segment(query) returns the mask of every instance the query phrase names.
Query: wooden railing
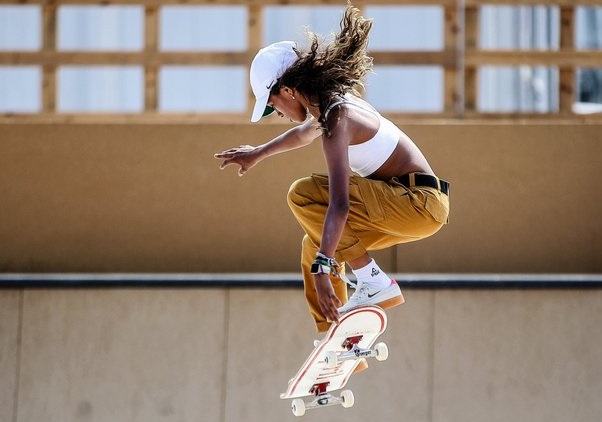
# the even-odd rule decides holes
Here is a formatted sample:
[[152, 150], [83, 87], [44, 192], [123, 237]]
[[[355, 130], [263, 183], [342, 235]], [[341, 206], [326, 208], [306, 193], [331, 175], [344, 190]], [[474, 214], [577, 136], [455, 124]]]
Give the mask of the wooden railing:
[[[399, 116], [459, 118], [504, 117], [562, 117], [600, 119], [601, 115], [578, 116], [574, 114], [576, 68], [602, 67], [602, 51], [585, 51], [575, 49], [575, 11], [578, 6], [602, 6], [602, 0], [375, 0], [353, 2], [360, 8], [369, 5], [437, 5], [444, 9], [444, 48], [439, 51], [371, 51], [376, 65], [434, 65], [444, 68], [444, 105], [441, 113], [416, 114], [400, 113]], [[248, 66], [257, 50], [262, 46], [262, 10], [267, 5], [333, 5], [344, 6], [344, 0], [302, 0], [298, 2], [283, 0], [241, 1], [229, 0], [0, 0], [0, 5], [39, 5], [42, 10], [42, 42], [40, 51], [0, 51], [0, 66], [35, 65], [42, 68], [41, 111], [35, 115], [27, 115], [29, 119], [37, 117], [52, 120], [74, 119], [78, 116], [56, 112], [57, 84], [57, 68], [67, 65], [138, 65], [144, 68], [144, 112], [111, 117], [128, 120], [143, 117], [174, 118], [174, 114], [166, 116], [158, 111], [158, 71], [162, 65], [231, 65]], [[167, 5], [245, 5], [248, 9], [248, 37], [247, 50], [242, 52], [178, 52], [158, 51], [159, 27], [159, 9]], [[63, 5], [141, 5], [144, 9], [144, 48], [138, 52], [114, 52], [58, 51], [56, 46], [57, 24], [57, 8]], [[559, 68], [558, 111], [545, 114], [513, 113], [484, 113], [477, 110], [478, 69], [483, 66], [546, 66]], [[486, 5], [541, 5], [558, 7], [560, 11], [560, 31], [559, 50], [527, 50], [495, 51], [479, 49], [479, 9]], [[196, 112], [194, 119], [217, 119], [217, 115]], [[227, 119], [238, 118], [247, 120], [251, 110], [244, 113], [227, 115]], [[5, 114], [2, 119], [18, 119], [24, 116]], [[254, 104], [249, 90], [248, 108]], [[103, 119], [111, 115], [102, 113]]]

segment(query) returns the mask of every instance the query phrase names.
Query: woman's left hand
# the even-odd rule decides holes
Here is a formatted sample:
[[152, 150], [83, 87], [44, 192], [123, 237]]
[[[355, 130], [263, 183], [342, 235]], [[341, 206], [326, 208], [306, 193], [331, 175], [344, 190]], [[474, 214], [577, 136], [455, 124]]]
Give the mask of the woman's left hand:
[[214, 154], [214, 158], [224, 160], [218, 168], [222, 169], [231, 164], [239, 165], [238, 175], [241, 176], [254, 166], [255, 166], [260, 159], [258, 152], [260, 148], [248, 145], [241, 145], [241, 146], [233, 148]]

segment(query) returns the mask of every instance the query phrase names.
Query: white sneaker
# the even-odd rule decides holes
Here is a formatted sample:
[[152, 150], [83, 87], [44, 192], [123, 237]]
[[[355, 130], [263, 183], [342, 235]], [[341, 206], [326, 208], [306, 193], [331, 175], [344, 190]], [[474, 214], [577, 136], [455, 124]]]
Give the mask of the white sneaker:
[[339, 313], [347, 312], [360, 306], [371, 305], [377, 305], [384, 309], [388, 309], [401, 304], [404, 303], [403, 295], [396, 280], [392, 280], [389, 287], [382, 289], [376, 289], [364, 284], [358, 286], [358, 287], [347, 303], [338, 309]]

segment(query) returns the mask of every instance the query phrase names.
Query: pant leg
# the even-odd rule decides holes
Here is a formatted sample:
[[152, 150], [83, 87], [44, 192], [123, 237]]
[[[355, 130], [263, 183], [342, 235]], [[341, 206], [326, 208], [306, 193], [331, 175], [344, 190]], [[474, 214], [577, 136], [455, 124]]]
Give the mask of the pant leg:
[[[293, 214], [313, 244], [320, 247], [322, 231], [329, 200], [328, 185], [328, 176], [315, 174], [309, 177], [297, 180], [291, 186], [288, 193], [288, 204]], [[334, 257], [339, 262], [344, 262], [361, 256], [367, 251], [357, 234], [350, 226], [346, 223]], [[357, 213], [356, 219], [367, 221], [371, 219], [362, 205], [362, 199], [356, 184], [350, 183], [350, 214]]]
[[[349, 195], [350, 208], [348, 218], [335, 254], [336, 261], [345, 262], [358, 258], [368, 251], [380, 249], [425, 238], [437, 232], [446, 223], [449, 210], [449, 198], [435, 189], [426, 187], [417, 187], [407, 188], [399, 184], [389, 183], [367, 179], [357, 176], [350, 176]], [[288, 195], [288, 204], [293, 214], [305, 232], [316, 246], [320, 245], [323, 225], [328, 205], [328, 176], [314, 173], [312, 176], [297, 180], [291, 185]]]
[[[338, 262], [342, 263], [358, 258], [370, 250], [380, 249], [425, 238], [437, 232], [447, 219], [449, 208], [448, 198], [436, 189], [415, 187], [411, 188], [367, 179], [357, 176], [351, 176], [349, 188], [350, 211], [335, 256]], [[317, 300], [313, 276], [309, 271], [320, 243], [324, 221], [328, 205], [328, 176], [315, 174], [293, 182], [288, 194], [288, 204], [295, 217], [306, 233], [303, 243], [302, 262], [306, 299], [319, 331], [329, 326], [321, 312]], [[336, 294], [343, 303], [347, 302], [346, 285], [339, 278], [332, 279]]]

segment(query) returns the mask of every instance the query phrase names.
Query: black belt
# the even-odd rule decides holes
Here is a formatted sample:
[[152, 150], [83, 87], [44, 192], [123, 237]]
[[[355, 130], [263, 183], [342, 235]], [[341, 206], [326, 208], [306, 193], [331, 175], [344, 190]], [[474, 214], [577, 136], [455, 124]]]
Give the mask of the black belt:
[[443, 193], [449, 196], [449, 192], [450, 184], [446, 181], [438, 178], [434, 176], [422, 173], [413, 173], [414, 180], [412, 184], [411, 179], [411, 174], [407, 174], [400, 177], [398, 177], [398, 181], [402, 184], [407, 187], [421, 186], [434, 188], [439, 190]]

